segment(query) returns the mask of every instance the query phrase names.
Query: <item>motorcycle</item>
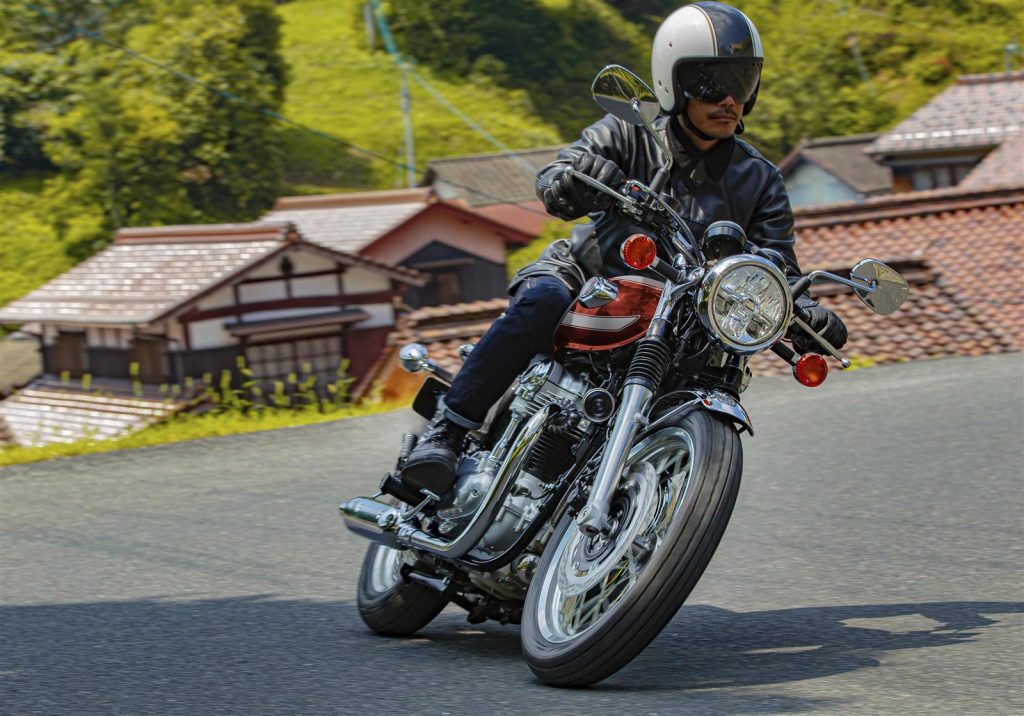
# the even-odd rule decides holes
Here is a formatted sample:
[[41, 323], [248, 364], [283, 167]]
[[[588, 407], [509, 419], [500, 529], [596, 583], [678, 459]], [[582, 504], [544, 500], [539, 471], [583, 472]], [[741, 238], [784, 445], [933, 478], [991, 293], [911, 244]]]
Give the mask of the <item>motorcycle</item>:
[[[651, 124], [660, 109], [652, 89], [625, 68], [613, 64], [596, 75], [592, 95], [604, 110], [653, 134], [668, 160], [648, 186], [631, 179], [619, 191], [578, 172], [575, 177], [614, 198], [612, 210], [628, 225], [644, 227], [621, 243], [620, 256], [637, 275], [589, 279], [558, 329], [553, 356], [538, 356], [493, 409], [483, 427], [470, 433], [458, 466], [456, 486], [445, 496], [413, 489], [401, 483], [402, 464], [417, 439], [405, 434], [395, 470], [385, 476], [375, 497], [357, 497], [339, 506], [347, 528], [371, 541], [359, 578], [358, 607], [368, 627], [385, 635], [410, 635], [425, 626], [450, 602], [467, 610], [469, 622], [520, 623], [524, 658], [541, 682], [562, 686], [585, 686], [609, 677], [641, 652], [672, 618], [701, 577], [726, 529], [739, 490], [742, 467], [741, 432], [753, 433], [751, 419], [738, 399], [752, 376], [747, 364], [752, 355], [771, 350], [790, 364], [797, 380], [808, 387], [822, 384], [829, 368], [818, 353], [797, 354], [782, 341], [791, 329], [805, 331], [846, 368], [850, 362], [810, 328], [795, 301], [817, 279], [846, 284], [872, 309], [883, 316], [897, 310], [908, 294], [907, 282], [894, 270], [873, 258], [858, 262], [847, 278], [816, 270], [789, 285], [783, 255], [751, 244], [738, 224], [722, 221], [709, 226], [699, 241], [660, 190], [671, 168], [671, 153]], [[453, 377], [431, 361], [423, 346], [411, 343], [399, 353], [404, 369], [430, 372], [412, 408], [430, 418]]]

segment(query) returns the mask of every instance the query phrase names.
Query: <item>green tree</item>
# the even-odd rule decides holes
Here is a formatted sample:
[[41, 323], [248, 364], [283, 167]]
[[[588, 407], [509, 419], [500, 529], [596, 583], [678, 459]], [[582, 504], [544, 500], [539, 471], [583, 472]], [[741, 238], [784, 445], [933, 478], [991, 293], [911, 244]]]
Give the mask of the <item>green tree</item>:
[[[50, 0], [41, 6], [6, 8], [0, 36], [5, 48], [0, 57], [0, 112], [5, 164], [18, 167], [51, 165], [60, 171], [47, 185], [47, 195], [101, 207], [104, 222], [93, 236], [79, 236], [69, 243], [73, 255], [85, 255], [106, 235], [124, 225], [251, 219], [272, 204], [281, 182], [280, 149], [272, 118], [251, 108], [264, 107], [275, 112], [282, 103], [287, 71], [278, 51], [279, 21], [269, 0], [142, 2], [134, 5], [132, 14], [121, 12], [122, 3]], [[144, 63], [132, 51], [153, 59], [164, 67]], [[89, 35], [94, 28], [104, 39]]]

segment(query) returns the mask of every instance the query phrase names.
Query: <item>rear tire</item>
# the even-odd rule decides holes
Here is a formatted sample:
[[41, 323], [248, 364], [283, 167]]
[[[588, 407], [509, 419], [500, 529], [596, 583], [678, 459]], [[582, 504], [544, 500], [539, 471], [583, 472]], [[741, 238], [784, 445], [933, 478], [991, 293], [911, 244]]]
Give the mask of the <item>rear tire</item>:
[[360, 615], [368, 627], [377, 633], [390, 636], [409, 636], [426, 626], [442, 611], [447, 602], [441, 596], [423, 585], [405, 582], [399, 571], [406, 553], [372, 542], [363, 561], [357, 592], [357, 603]]
[[[736, 428], [719, 415], [697, 410], [682, 418], [674, 427], [662, 429], [633, 448], [629, 463], [647, 462], [655, 468], [644, 481], [656, 480], [656, 497], [644, 497], [645, 488], [623, 484], [615, 497], [629, 509], [631, 498], [636, 506], [608, 542], [606, 562], [600, 561], [602, 547], [586, 540], [569, 514], [562, 518], [548, 544], [528, 592], [522, 620], [522, 642], [524, 657], [534, 674], [546, 684], [558, 686], [589, 686], [615, 673], [641, 652], [670, 621], [698, 581], [713, 556], [728, 523], [738, 492], [742, 467], [742, 448]], [[688, 464], [681, 467], [682, 458], [671, 456], [689, 450]]]

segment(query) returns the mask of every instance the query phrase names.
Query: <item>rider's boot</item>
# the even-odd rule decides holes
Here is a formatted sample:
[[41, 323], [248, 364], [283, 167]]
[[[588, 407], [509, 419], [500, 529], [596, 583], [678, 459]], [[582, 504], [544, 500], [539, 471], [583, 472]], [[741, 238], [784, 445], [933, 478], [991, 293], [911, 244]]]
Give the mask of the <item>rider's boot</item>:
[[467, 430], [446, 418], [442, 407], [435, 415], [404, 463], [401, 474], [402, 483], [414, 489], [426, 489], [437, 495], [442, 495], [452, 489], [455, 483], [456, 468]]

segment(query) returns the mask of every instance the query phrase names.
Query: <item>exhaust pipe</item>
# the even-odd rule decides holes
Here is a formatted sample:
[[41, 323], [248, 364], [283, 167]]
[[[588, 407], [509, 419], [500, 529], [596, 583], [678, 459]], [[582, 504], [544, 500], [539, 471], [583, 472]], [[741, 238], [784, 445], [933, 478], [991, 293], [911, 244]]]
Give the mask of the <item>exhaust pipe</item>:
[[550, 405], [537, 412], [525, 425], [503, 463], [480, 508], [461, 534], [450, 541], [441, 540], [400, 519], [401, 513], [399, 509], [366, 497], [358, 497], [340, 505], [339, 509], [348, 528], [356, 534], [394, 549], [416, 549], [435, 554], [451, 560], [460, 559], [479, 543], [504, 503], [525, 458], [539, 436], [550, 412]]
[[340, 505], [339, 509], [349, 530], [362, 537], [395, 549], [402, 549], [397, 540], [398, 535], [393, 529], [398, 523], [400, 511], [394, 507], [366, 497], [357, 497]]

